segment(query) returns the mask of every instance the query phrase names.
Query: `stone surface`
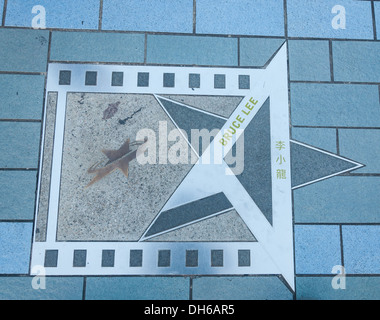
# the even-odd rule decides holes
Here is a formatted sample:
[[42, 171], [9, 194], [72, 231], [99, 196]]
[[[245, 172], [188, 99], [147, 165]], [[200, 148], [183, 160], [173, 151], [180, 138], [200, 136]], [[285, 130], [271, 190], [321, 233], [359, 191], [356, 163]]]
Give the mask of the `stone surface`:
[[351, 274], [380, 274], [380, 269], [379, 261], [380, 257], [380, 226], [376, 225], [360, 226], [348, 225], [342, 227], [342, 231], [344, 254], [344, 258], [346, 273]]
[[195, 65], [209, 65], [236, 66], [238, 63], [237, 38], [217, 37], [183, 36], [181, 35], [148, 35], [147, 40], [147, 62], [157, 64], [172, 64]]
[[244, 66], [263, 67], [268, 63], [270, 59], [275, 53], [284, 43], [284, 39], [268, 38], [240, 38], [240, 66]]
[[[322, 1], [312, 0], [307, 1], [301, 0], [287, 0], [287, 14], [288, 36], [293, 37], [331, 38], [356, 39], [373, 39], [373, 29], [372, 22], [371, 3], [366, 1], [343, 0], [338, 3], [334, 0], [326, 0]], [[332, 24], [332, 20], [337, 16], [341, 9], [336, 13], [332, 13], [332, 9], [337, 5], [343, 6], [346, 14], [346, 24], [344, 29], [335, 29]]]
[[338, 174], [340, 172], [351, 170], [357, 167], [357, 164], [349, 162], [344, 159], [335, 157], [334, 155], [329, 154], [295, 143], [291, 143], [291, 163], [292, 187], [297, 187], [307, 183], [309, 183], [325, 177]]
[[0, 199], [0, 220], [33, 220], [34, 216], [35, 197], [37, 173], [36, 171], [0, 171], [0, 194], [2, 195]]
[[56, 115], [57, 93], [48, 93], [48, 100], [46, 106], [46, 111], [45, 134], [43, 144], [43, 157], [40, 187], [40, 191], [38, 197], [38, 210], [36, 224], [35, 241], [45, 241], [46, 233], [50, 192], [50, 184], [52, 160], [53, 152], [54, 134]]
[[32, 13], [32, 8], [37, 5], [43, 6], [45, 8], [46, 16], [46, 28], [53, 28], [78, 29], [98, 29], [99, 11], [99, 1], [95, 0], [67, 0], [60, 2], [54, 2], [47, 0], [41, 0], [37, 3], [32, 0], [9, 0], [7, 3], [6, 26], [31, 27], [33, 18], [37, 16], [37, 13]]
[[52, 35], [51, 54], [50, 58], [54, 61], [81, 61], [104, 62], [144, 62], [144, 34], [122, 33], [110, 33], [76, 32], [70, 32], [54, 31]]
[[102, 30], [118, 30], [141, 31], [168, 32], [192, 33], [193, 27], [193, 0], [179, 0], [175, 1], [165, 0], [161, 0], [152, 2], [148, 0], [132, 0], [128, 1], [118, 0], [103, 0]]
[[283, 2], [274, 0], [258, 0], [253, 2], [248, 0], [235, 1], [232, 6], [230, 1], [222, 0], [196, 0], [196, 32], [208, 34], [236, 34], [255, 35], [280, 36], [284, 36], [284, 25]]
[[228, 118], [240, 103], [243, 97], [218, 96], [219, 97], [211, 96], [206, 97], [202, 96], [198, 96], [168, 95], [162, 95], [171, 100], [179, 102], [211, 113]]
[[333, 289], [332, 284], [333, 280], [333, 276], [324, 277], [316, 277], [305, 276], [296, 278], [296, 298], [299, 300], [378, 300], [380, 296], [380, 277], [362, 277], [356, 276], [354, 277], [350, 276], [346, 277], [346, 288], [338, 290]]
[[[333, 153], [337, 153], [337, 145], [336, 128], [306, 128], [292, 127], [291, 130], [292, 135], [292, 139], [316, 147]], [[356, 156], [352, 158], [357, 160]]]
[[0, 96], [0, 119], [29, 119], [40, 120], [42, 115], [43, 103], [43, 95], [42, 93], [44, 89], [45, 77], [41, 75], [18, 75], [2, 74], [0, 77], [0, 85], [1, 89]]
[[287, 43], [289, 44], [289, 54], [290, 80], [305, 81], [331, 81], [330, 69], [329, 46], [329, 41], [313, 40], [291, 40]]
[[336, 84], [308, 83], [291, 83], [291, 119], [293, 125], [347, 127], [380, 127], [379, 91], [378, 86], [370, 85]]
[[0, 141], [0, 150], [5, 150], [0, 155], [0, 168], [38, 168], [38, 163], [40, 136], [41, 124], [38, 122], [0, 122], [0, 130], [2, 138]]
[[189, 299], [189, 279], [184, 277], [102, 277], [88, 277], [86, 283], [86, 299], [89, 300], [184, 300]]
[[46, 72], [46, 68], [49, 37], [49, 32], [45, 30], [15, 29], [10, 29], [0, 29], [0, 71], [36, 72]]
[[166, 231], [184, 226], [187, 224], [193, 223], [198, 220], [205, 219], [217, 213], [228, 209], [232, 209], [232, 205], [223, 193], [219, 193], [209, 197], [197, 200], [169, 210], [161, 212], [157, 218], [147, 231], [145, 237], [153, 236]]
[[354, 159], [364, 164], [366, 166], [354, 172], [359, 173], [380, 173], [380, 149], [375, 147], [380, 141], [380, 129], [351, 129], [349, 130], [343, 129], [339, 131], [339, 138], [340, 154], [346, 157]]
[[0, 274], [27, 274], [29, 271], [29, 267], [31, 244], [33, 223], [15, 222], [0, 222]]
[[380, 223], [380, 201], [377, 195], [380, 191], [380, 181], [379, 177], [336, 177], [304, 187], [294, 190], [294, 210], [295, 222], [302, 223]]
[[[135, 160], [129, 162], [129, 174], [127, 179], [118, 169], [88, 188], [86, 186], [94, 176], [86, 172], [91, 166], [99, 161], [106, 162], [102, 149], [118, 149], [129, 138], [132, 142], [136, 140], [138, 131], [145, 128], [153, 130], [158, 140], [159, 121], [166, 121], [168, 133], [175, 127], [152, 95], [86, 94], [69, 94], [68, 98], [65, 129], [63, 161], [58, 224], [58, 240], [114, 240], [137, 241], [192, 166], [189, 162], [185, 164], [171, 165], [157, 164], [159, 159], [155, 158], [156, 164], [142, 165]], [[103, 112], [109, 103], [120, 102], [117, 113], [110, 119], [102, 120]], [[138, 109], [134, 116], [123, 125], [117, 120], [131, 116]], [[152, 141], [153, 145], [159, 141]], [[172, 146], [170, 141], [168, 148]]]
[[163, 241], [213, 241], [217, 242], [222, 241], [241, 241], [245, 242], [256, 241], [256, 240], [243, 221], [235, 210], [231, 210], [231, 211], [202, 221], [158, 236], [148, 240], [160, 242]]
[[266, 300], [270, 299], [279, 300], [293, 300], [293, 295], [279, 278], [275, 276], [271, 276], [251, 277], [247, 276], [245, 277], [205, 277], [195, 278], [193, 281], [193, 299], [196, 300]]
[[380, 43], [367, 41], [360, 42], [352, 41], [333, 41], [333, 55], [334, 77], [335, 81], [366, 82], [380, 82]]
[[296, 270], [296, 274], [331, 274], [332, 268], [336, 265], [341, 265], [341, 248], [339, 226], [335, 225], [296, 225], [294, 229], [295, 233], [295, 250]]
[[45, 283], [45, 289], [35, 290], [32, 286], [33, 277], [0, 277], [0, 285], [2, 289], [0, 292], [0, 300], [81, 300], [83, 295], [83, 285], [84, 281], [82, 277], [47, 277]]

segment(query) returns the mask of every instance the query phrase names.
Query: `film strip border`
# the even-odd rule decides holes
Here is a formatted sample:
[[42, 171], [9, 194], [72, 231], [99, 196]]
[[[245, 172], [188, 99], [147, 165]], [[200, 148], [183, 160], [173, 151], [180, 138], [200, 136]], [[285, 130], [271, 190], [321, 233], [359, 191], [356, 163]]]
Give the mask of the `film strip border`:
[[63, 242], [48, 246], [42, 243], [35, 243], [35, 253], [32, 259], [32, 267], [39, 266], [44, 267], [47, 275], [151, 275], [170, 274], [174, 275], [241, 274], [277, 274], [279, 271], [259, 267], [269, 257], [258, 243], [237, 242], [231, 243], [124, 243], [87, 243], [73, 243]]
[[114, 92], [168, 94], [229, 95], [245, 95], [252, 87], [254, 79], [265, 71], [265, 69], [212, 68], [204, 67], [148, 66], [136, 66], [130, 65], [126, 66], [112, 65], [94, 65], [50, 63], [48, 73], [48, 91], [93, 92], [105, 92], [110, 93]]

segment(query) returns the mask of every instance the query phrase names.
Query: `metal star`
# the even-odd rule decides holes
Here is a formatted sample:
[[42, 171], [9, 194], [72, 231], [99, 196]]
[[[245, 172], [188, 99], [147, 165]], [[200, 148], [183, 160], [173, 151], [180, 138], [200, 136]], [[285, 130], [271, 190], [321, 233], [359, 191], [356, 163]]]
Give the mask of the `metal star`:
[[126, 139], [128, 140], [117, 150], [102, 150], [109, 160], [104, 167], [97, 168], [101, 162], [99, 162], [90, 167], [87, 172], [90, 174], [97, 174], [93, 179], [86, 187], [87, 188], [89, 187], [117, 169], [121, 170], [128, 179], [129, 171], [129, 163], [136, 158], [139, 146], [143, 145], [148, 140], [140, 141], [136, 141], [130, 144], [130, 139]]

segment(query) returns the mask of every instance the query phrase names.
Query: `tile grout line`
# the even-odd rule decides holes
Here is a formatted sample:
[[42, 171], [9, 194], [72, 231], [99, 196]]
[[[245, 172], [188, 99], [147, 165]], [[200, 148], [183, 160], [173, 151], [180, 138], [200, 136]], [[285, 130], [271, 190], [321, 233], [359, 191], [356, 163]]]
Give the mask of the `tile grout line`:
[[376, 23], [375, 6], [374, 1], [371, 1], [371, 8], [372, 14], [373, 26], [374, 40], [377, 40], [377, 32]]
[[340, 155], [340, 151], [339, 138], [339, 130], [340, 129], [336, 128], [336, 144], [337, 154]]
[[144, 59], [143, 64], [146, 65], [147, 65], [147, 49], [148, 35], [149, 34], [145, 33], [144, 38]]
[[374, 130], [379, 130], [380, 128], [380, 127], [370, 127], [356, 126], [358, 127], [352, 126], [325, 126], [307, 125], [292, 125], [292, 127], [297, 128], [319, 128], [324, 129], [322, 128], [329, 129], [337, 129], [335, 128], [342, 129], [357, 129]]
[[8, 0], [4, 0], [3, 10], [2, 21], [1, 26], [3, 26], [4, 28], [5, 24], [6, 14], [7, 4]]
[[86, 296], [87, 284], [87, 278], [85, 275], [83, 278], [83, 287], [82, 296], [82, 300], [86, 300]]
[[331, 82], [335, 82], [334, 80], [334, 76], [333, 59], [333, 54], [332, 41], [333, 40], [329, 39], [329, 52], [330, 68], [330, 72]]
[[102, 30], [102, 26], [103, 12], [103, 0], [98, 0], [100, 1], [99, 4], [99, 12], [98, 27], [98, 31], [101, 31]]
[[196, 34], [196, 0], [193, 0], [193, 32], [191, 33]]
[[190, 276], [189, 279], [189, 299], [190, 301], [193, 300], [193, 277]]
[[379, 85], [379, 82], [365, 82], [347, 81], [324, 81], [306, 80], [291, 80], [291, 83], [296, 83], [315, 84], [338, 84], [357, 85]]
[[287, 0], [283, 0], [284, 19], [284, 31], [285, 39], [288, 39], [288, 27], [287, 10]]
[[343, 237], [342, 224], [339, 225], [340, 238], [340, 242], [341, 256], [341, 265], [344, 269], [345, 266], [344, 257], [344, 252]]

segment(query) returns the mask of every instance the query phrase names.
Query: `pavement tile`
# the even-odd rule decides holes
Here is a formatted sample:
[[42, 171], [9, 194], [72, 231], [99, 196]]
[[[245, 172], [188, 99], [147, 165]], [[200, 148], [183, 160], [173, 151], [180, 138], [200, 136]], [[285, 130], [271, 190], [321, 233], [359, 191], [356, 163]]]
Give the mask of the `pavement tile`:
[[328, 41], [318, 40], [289, 40], [289, 64], [290, 80], [313, 81], [330, 81], [331, 77], [330, 69], [329, 46]]
[[352, 225], [342, 226], [344, 255], [344, 263], [347, 274], [380, 274], [380, 225], [362, 225], [356, 226]]
[[275, 0], [257, 0], [253, 1], [245, 0], [234, 1], [222, 0], [197, 0], [196, 5], [196, 32], [206, 34], [236, 34], [255, 35], [284, 36], [284, 23], [283, 2]]
[[281, 280], [277, 276], [254, 277], [245, 276], [247, 277], [201, 277], [193, 279], [193, 300], [265, 300], [269, 299], [278, 300], [293, 300], [293, 295]]
[[42, 116], [44, 84], [45, 77], [41, 75], [18, 75], [2, 74], [0, 77], [0, 85], [1, 89], [0, 94], [0, 119], [31, 119], [40, 120]]
[[34, 217], [34, 210], [37, 173], [36, 171], [0, 171], [0, 194], [2, 195], [0, 198], [0, 220], [32, 220]]
[[37, 5], [45, 7], [46, 17], [46, 28], [53, 28], [78, 29], [98, 29], [99, 13], [100, 0], [72, 0], [58, 1], [40, 0], [37, 2], [34, 0], [8, 0], [5, 25], [7, 26], [32, 27], [32, 19], [41, 13], [32, 13], [32, 9]]
[[380, 300], [380, 277], [368, 277], [346, 276], [345, 281], [346, 289], [335, 289], [331, 286], [334, 278], [333, 276], [323, 277], [313, 277], [305, 276], [296, 278], [296, 298], [300, 300]]
[[83, 278], [79, 277], [45, 277], [45, 289], [33, 289], [32, 284], [34, 277], [0, 277], [0, 287], [2, 288], [0, 291], [0, 300], [81, 300], [83, 293]]
[[86, 283], [86, 299], [89, 300], [185, 300], [189, 299], [189, 279], [184, 277], [88, 277]]
[[336, 84], [308, 83], [291, 83], [291, 116], [293, 125], [347, 127], [380, 127], [379, 91], [378, 86], [370, 85]]
[[0, 156], [0, 168], [37, 168], [38, 162], [41, 124], [38, 122], [0, 122], [0, 150], [3, 150]]
[[143, 34], [102, 33], [80, 32], [67, 32], [57, 31], [52, 34], [51, 56], [51, 60], [56, 61], [78, 61], [101, 62], [133, 62], [140, 63], [144, 61], [144, 45], [145, 39]]
[[296, 274], [330, 274], [332, 269], [336, 265], [341, 265], [340, 233], [338, 225], [296, 225], [294, 229], [295, 233], [295, 252]]
[[367, 82], [380, 82], [380, 42], [360, 41], [333, 41], [333, 61], [334, 77], [335, 81]]
[[378, 196], [380, 193], [380, 177], [334, 177], [305, 187], [294, 190], [293, 194], [294, 198], [294, 214], [296, 223], [380, 223], [380, 200]]
[[10, 29], [0, 29], [0, 71], [32, 72], [46, 72], [46, 65], [48, 49], [49, 36], [49, 32], [45, 30], [15, 29]]
[[27, 274], [29, 270], [30, 251], [31, 247], [32, 233], [33, 223], [23, 223], [19, 222], [15, 223], [7, 222], [0, 222], [0, 274]]
[[269, 38], [240, 38], [240, 65], [244, 66], [263, 67], [282, 45], [283, 45], [284, 41], [283, 39]]
[[193, 0], [175, 0], [177, 1], [165, 0], [152, 1], [148, 0], [103, 0], [102, 30], [118, 30], [141, 31], [166, 32], [193, 33]]
[[[287, 0], [288, 36], [293, 37], [330, 38], [349, 39], [373, 39], [373, 30], [371, 4], [369, 1], [343, 0], [338, 2], [335, 0], [326, 0], [322, 1], [316, 0]], [[334, 29], [332, 21], [340, 12], [332, 13], [332, 9], [337, 5], [343, 6], [346, 13], [346, 22], [345, 29]], [[338, 24], [343, 22], [338, 20]]]
[[380, 173], [380, 148], [376, 147], [380, 144], [380, 129], [341, 129], [339, 132], [339, 139], [340, 153], [341, 155], [357, 161], [365, 165], [366, 166], [356, 171], [354, 173]]
[[238, 60], [237, 39], [235, 38], [192, 36], [152, 35], [148, 35], [147, 44], [147, 62], [151, 63], [197, 65], [204, 65], [237, 66]]
[[314, 146], [321, 149], [335, 153], [337, 152], [336, 133], [336, 129], [332, 128], [306, 128], [292, 127], [292, 139], [301, 142]]

